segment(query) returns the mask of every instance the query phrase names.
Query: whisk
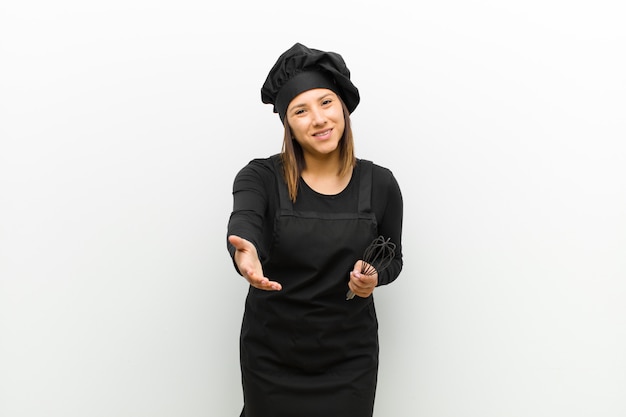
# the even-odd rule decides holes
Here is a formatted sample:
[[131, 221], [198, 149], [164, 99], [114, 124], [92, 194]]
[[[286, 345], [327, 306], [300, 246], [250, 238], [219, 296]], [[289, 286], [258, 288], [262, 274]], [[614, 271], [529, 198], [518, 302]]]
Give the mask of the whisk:
[[[378, 272], [379, 274], [390, 265], [391, 261], [394, 259], [396, 246], [389, 238], [385, 239], [383, 236], [379, 236], [370, 243], [363, 253], [362, 261], [361, 274], [366, 275], [373, 275]], [[348, 290], [346, 297], [346, 301], [354, 298], [355, 294], [352, 290]]]

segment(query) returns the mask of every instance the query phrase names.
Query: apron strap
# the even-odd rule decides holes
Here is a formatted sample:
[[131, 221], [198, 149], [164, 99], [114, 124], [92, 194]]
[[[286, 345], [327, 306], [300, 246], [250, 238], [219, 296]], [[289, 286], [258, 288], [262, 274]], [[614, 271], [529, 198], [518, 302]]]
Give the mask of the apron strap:
[[283, 211], [293, 211], [293, 203], [289, 197], [288, 193], [288, 189], [283, 177], [282, 162], [279, 154], [274, 154], [276, 155], [271, 156], [275, 171], [275, 175], [277, 183], [277, 188], [279, 192], [280, 208]]
[[[371, 213], [371, 199], [373, 163], [370, 160], [359, 160], [360, 168], [358, 203], [358, 212], [361, 213]], [[279, 190], [280, 208], [283, 211], [293, 211], [293, 203], [289, 197], [287, 187], [282, 174], [282, 163], [280, 158], [280, 154], [276, 154], [270, 157], [275, 169], [278, 192]]]
[[371, 201], [372, 179], [372, 169], [373, 163], [368, 160], [359, 160], [360, 166], [359, 196], [358, 209], [359, 213], [371, 213]]

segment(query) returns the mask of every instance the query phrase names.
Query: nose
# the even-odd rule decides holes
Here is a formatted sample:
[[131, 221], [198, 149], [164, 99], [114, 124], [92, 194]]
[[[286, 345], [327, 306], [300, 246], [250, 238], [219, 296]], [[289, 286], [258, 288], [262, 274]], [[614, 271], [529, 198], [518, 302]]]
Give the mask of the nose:
[[312, 118], [314, 126], [319, 126], [324, 125], [327, 121], [324, 111], [320, 108], [316, 108], [311, 110], [313, 118]]

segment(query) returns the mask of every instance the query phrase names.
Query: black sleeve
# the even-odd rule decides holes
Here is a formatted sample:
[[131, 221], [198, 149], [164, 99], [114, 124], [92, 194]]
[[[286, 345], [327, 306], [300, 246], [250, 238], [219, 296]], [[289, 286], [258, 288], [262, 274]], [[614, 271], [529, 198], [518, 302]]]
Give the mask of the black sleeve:
[[391, 171], [385, 168], [378, 167], [374, 172], [373, 182], [374, 181], [373, 191], [374, 190], [372, 205], [378, 222], [378, 233], [386, 239], [389, 238], [396, 246], [395, 253], [395, 257], [389, 266], [379, 274], [379, 280], [378, 285], [385, 285], [394, 281], [399, 275], [403, 267], [402, 244], [403, 202], [401, 191], [398, 183]]
[[[255, 246], [262, 263], [267, 256], [268, 246], [267, 232], [269, 223], [268, 219], [275, 192], [275, 177], [273, 168], [269, 159], [258, 159], [252, 161], [236, 174], [233, 185], [233, 209], [228, 223], [227, 236], [236, 235], [252, 242]], [[227, 248], [231, 256], [234, 257], [235, 249], [227, 240]]]

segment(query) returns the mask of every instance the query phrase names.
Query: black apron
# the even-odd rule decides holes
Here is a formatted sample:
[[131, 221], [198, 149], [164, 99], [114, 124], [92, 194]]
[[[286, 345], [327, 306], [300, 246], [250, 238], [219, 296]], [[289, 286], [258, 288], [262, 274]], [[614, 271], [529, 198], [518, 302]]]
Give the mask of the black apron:
[[347, 300], [349, 273], [367, 246], [377, 235], [377, 222], [371, 210], [372, 164], [368, 161], [359, 160], [358, 213], [295, 212], [282, 176], [279, 158], [273, 157], [280, 198], [280, 208], [276, 215], [273, 241], [267, 261], [263, 266], [265, 276], [282, 284], [282, 291], [270, 292], [250, 287], [241, 331], [240, 346], [244, 407], [241, 417], [372, 417], [378, 366], [378, 325], [372, 296]]

